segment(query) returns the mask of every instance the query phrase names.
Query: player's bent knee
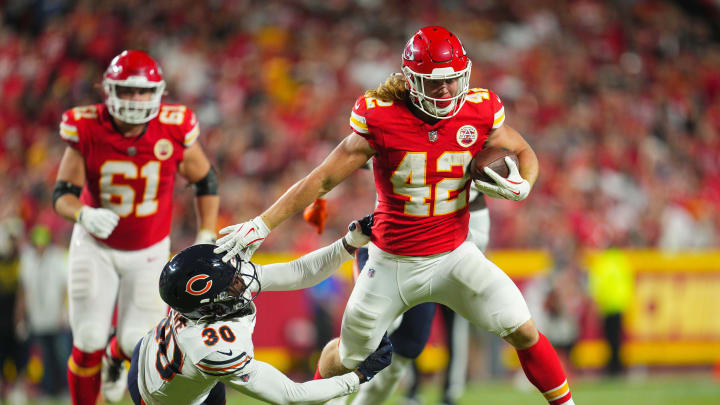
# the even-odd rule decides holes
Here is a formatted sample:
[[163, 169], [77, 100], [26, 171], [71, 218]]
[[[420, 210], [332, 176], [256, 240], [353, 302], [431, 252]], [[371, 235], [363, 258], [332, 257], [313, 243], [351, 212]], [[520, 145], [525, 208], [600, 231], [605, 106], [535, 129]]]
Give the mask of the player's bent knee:
[[348, 369], [354, 369], [368, 356], [376, 350], [389, 324], [398, 315], [387, 313], [392, 304], [391, 299], [383, 295], [374, 293], [366, 290], [355, 296], [356, 289], [351, 297], [343, 317], [339, 353], [339, 357], [343, 366]]
[[96, 324], [83, 324], [73, 329], [73, 346], [84, 352], [89, 353], [104, 349], [108, 341], [108, 333], [103, 332], [105, 329]]
[[342, 366], [348, 370], [352, 370], [358, 367], [367, 356], [365, 356], [354, 354], [348, 354], [344, 356], [339, 353], [339, 360]]
[[335, 338], [326, 344], [322, 351], [318, 364], [318, 370], [323, 378], [327, 378], [345, 373], [351, 369], [345, 369], [340, 361], [339, 350], [339, 338]]
[[373, 339], [373, 335], [371, 331], [344, 325], [342, 332], [342, 336], [347, 336], [340, 343], [338, 354], [341, 363], [348, 369], [353, 369], [359, 365], [368, 356], [373, 353], [379, 343], [379, 339]]
[[348, 370], [353, 370], [361, 363], [372, 353], [374, 352], [374, 349], [369, 349], [363, 344], [354, 344], [341, 340], [337, 351], [339, 363]]
[[539, 340], [539, 333], [532, 319], [530, 319], [519, 327], [513, 332], [504, 337], [505, 340], [515, 348], [521, 350], [532, 346]]

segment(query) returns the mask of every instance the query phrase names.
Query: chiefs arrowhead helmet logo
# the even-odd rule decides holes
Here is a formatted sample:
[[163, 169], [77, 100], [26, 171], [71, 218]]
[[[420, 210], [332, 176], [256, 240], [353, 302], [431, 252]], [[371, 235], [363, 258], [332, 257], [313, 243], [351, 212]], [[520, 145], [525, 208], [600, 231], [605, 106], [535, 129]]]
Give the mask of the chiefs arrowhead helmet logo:
[[403, 59], [410, 61], [414, 61], [415, 59], [414, 55], [415, 51], [413, 42], [414, 36], [407, 44], [403, 53]]

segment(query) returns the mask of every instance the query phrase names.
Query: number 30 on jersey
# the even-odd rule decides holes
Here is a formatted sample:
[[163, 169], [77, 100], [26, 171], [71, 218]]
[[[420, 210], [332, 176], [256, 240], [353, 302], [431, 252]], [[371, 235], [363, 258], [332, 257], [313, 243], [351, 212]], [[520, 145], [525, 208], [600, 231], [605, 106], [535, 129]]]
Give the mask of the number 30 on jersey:
[[[466, 191], [464, 188], [467, 181], [465, 170], [472, 158], [470, 151], [443, 152], [435, 162], [428, 162], [426, 152], [407, 152], [394, 172], [391, 177], [393, 193], [410, 198], [405, 203], [404, 211], [406, 215], [423, 217], [449, 214], [462, 209], [467, 205]], [[445, 177], [434, 185], [427, 184], [428, 166], [434, 163], [434, 171], [441, 174], [445, 172], [449, 174], [456, 167], [462, 167], [462, 177]], [[452, 198], [451, 193], [455, 191], [461, 191]]]

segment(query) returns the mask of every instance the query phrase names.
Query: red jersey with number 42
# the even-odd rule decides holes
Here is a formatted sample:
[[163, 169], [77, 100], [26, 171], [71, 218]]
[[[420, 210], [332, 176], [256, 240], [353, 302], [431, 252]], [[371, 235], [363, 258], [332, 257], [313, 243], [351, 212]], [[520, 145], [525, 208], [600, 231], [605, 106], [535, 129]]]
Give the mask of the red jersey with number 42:
[[85, 160], [86, 180], [80, 200], [90, 207], [102, 207], [110, 209], [120, 216], [118, 225], [106, 240], [97, 239], [112, 248], [123, 250], [136, 250], [148, 247], [165, 238], [170, 232], [172, 209], [172, 196], [175, 174], [183, 157], [185, 148], [193, 144], [200, 132], [195, 113], [184, 105], [161, 104], [158, 116], [148, 122], [145, 132], [140, 136], [129, 138], [117, 132], [104, 103], [74, 108], [64, 112], [60, 126], [60, 136], [72, 147], [81, 153]]
[[470, 89], [464, 105], [455, 117], [429, 124], [416, 117], [404, 102], [389, 102], [366, 96], [358, 98], [351, 114], [350, 125], [354, 132], [364, 137], [377, 152], [373, 159], [373, 168], [378, 197], [374, 220], [372, 240], [379, 248], [393, 254], [415, 256], [436, 254], [453, 250], [467, 239], [469, 217], [468, 208], [469, 177], [465, 171], [474, 154], [481, 150], [491, 130], [500, 127], [505, 120], [503, 104], [495, 94], [486, 89]]

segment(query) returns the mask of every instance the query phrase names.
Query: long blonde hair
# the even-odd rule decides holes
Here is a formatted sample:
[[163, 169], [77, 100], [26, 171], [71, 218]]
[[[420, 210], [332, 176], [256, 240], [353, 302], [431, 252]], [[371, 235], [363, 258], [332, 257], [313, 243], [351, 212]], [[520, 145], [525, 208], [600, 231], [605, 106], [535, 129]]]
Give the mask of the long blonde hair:
[[366, 97], [373, 97], [385, 101], [404, 101], [408, 95], [408, 90], [406, 87], [405, 77], [400, 73], [393, 73], [387, 78], [385, 82], [380, 85], [375, 89], [368, 90], [364, 93]]

